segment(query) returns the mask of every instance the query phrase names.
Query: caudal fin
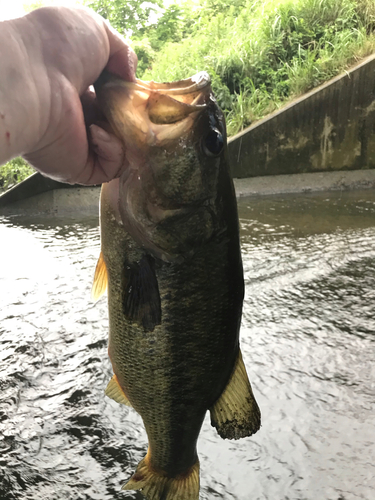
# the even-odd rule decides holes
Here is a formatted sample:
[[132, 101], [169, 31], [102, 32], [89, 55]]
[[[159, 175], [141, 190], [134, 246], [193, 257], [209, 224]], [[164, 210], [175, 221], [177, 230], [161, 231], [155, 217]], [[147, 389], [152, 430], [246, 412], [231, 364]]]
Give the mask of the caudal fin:
[[199, 500], [199, 460], [187, 471], [172, 478], [158, 472], [152, 469], [146, 457], [138, 465], [137, 470], [127, 483], [121, 488], [124, 490], [140, 490], [147, 500]]

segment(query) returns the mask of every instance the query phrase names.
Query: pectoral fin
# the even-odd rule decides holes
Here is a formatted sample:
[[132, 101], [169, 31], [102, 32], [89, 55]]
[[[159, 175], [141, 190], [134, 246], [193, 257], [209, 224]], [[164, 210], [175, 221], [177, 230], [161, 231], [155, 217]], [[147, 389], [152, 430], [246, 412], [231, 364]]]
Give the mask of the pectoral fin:
[[161, 324], [161, 303], [157, 279], [154, 267], [154, 259], [146, 255], [142, 257], [139, 263], [133, 263], [129, 264], [125, 263], [123, 275], [123, 310], [126, 317], [131, 320], [143, 326], [146, 331], [153, 331], [156, 325]]
[[115, 401], [120, 404], [123, 404], [127, 406], [132, 406], [125, 394], [119, 383], [117, 378], [115, 374], [113, 376], [108, 384], [106, 388], [105, 393], [107, 396]]
[[237, 439], [252, 435], [259, 430], [261, 421], [261, 416], [259, 408], [253, 394], [243, 361], [241, 351], [239, 352], [233, 372], [229, 381], [221, 396], [210, 409], [211, 419], [211, 425], [215, 427], [222, 438], [227, 439]]
[[102, 252], [101, 252], [96, 266], [94, 278], [91, 294], [94, 301], [98, 300], [105, 292], [107, 288], [108, 280], [107, 269], [104, 260]]

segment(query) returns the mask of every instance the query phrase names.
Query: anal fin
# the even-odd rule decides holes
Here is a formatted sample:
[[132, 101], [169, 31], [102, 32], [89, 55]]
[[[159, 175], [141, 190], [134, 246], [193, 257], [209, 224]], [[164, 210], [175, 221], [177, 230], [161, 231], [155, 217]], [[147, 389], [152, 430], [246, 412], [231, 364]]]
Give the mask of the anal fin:
[[118, 403], [123, 404], [127, 406], [132, 406], [124, 392], [119, 383], [116, 375], [113, 375], [113, 376], [108, 384], [106, 388], [105, 393], [108, 397], [112, 399]]
[[104, 260], [102, 252], [100, 252], [99, 258], [96, 266], [94, 278], [91, 295], [94, 301], [98, 300], [105, 292], [107, 288], [108, 280], [107, 269]]
[[261, 413], [253, 394], [243, 361], [240, 349], [234, 369], [227, 385], [220, 397], [210, 409], [211, 419], [211, 425], [215, 427], [222, 438], [227, 439], [237, 439], [249, 436], [255, 433], [259, 430], [261, 422]]

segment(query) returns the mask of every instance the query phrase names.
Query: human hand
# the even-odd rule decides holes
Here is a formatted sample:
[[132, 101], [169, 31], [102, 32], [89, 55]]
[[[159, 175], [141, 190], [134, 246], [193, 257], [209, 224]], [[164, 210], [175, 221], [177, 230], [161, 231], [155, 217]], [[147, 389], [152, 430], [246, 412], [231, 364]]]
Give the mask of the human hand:
[[[1, 97], [10, 93], [14, 106], [6, 113], [13, 115], [10, 130], [15, 132], [16, 151], [11, 151], [12, 155], [21, 154], [40, 172], [54, 179], [69, 183], [98, 184], [118, 177], [127, 166], [124, 151], [124, 145], [115, 137], [92, 123], [98, 118], [95, 106], [95, 94], [87, 89], [98, 77], [104, 68], [129, 81], [135, 81], [136, 56], [119, 34], [112, 29], [100, 16], [87, 9], [73, 9], [62, 7], [46, 7], [34, 11], [22, 18], [10, 21], [10, 32], [19, 40], [23, 61], [14, 61], [13, 66], [20, 63], [27, 72], [27, 77], [23, 87], [16, 82], [12, 87], [15, 79], [22, 72], [18, 67], [16, 72], [11, 70], [0, 76], [0, 112], [1, 108]], [[17, 94], [17, 88], [24, 88], [24, 95]]]

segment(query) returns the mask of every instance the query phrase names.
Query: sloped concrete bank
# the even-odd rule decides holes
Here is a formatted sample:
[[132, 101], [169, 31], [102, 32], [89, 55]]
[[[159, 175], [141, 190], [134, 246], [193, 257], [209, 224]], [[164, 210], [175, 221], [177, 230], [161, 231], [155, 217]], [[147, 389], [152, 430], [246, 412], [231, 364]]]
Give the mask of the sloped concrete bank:
[[39, 173], [35, 173], [24, 181], [9, 190], [0, 196], [0, 215], [18, 214], [25, 213], [55, 213], [63, 211], [93, 211], [98, 212], [98, 207], [100, 191], [100, 186], [88, 187], [75, 185], [73, 186], [46, 178]]
[[234, 179], [235, 188], [237, 197], [254, 196], [263, 196], [283, 194], [304, 193], [308, 193], [328, 191], [347, 191], [352, 190], [375, 189], [375, 170], [360, 170], [358, 171], [325, 172], [285, 175], [265, 176], [253, 177], [241, 179]]
[[229, 154], [232, 161], [232, 171], [235, 178], [328, 171], [358, 170], [375, 168], [375, 55], [372, 55], [354, 68], [317, 88], [241, 132], [229, 140]]

